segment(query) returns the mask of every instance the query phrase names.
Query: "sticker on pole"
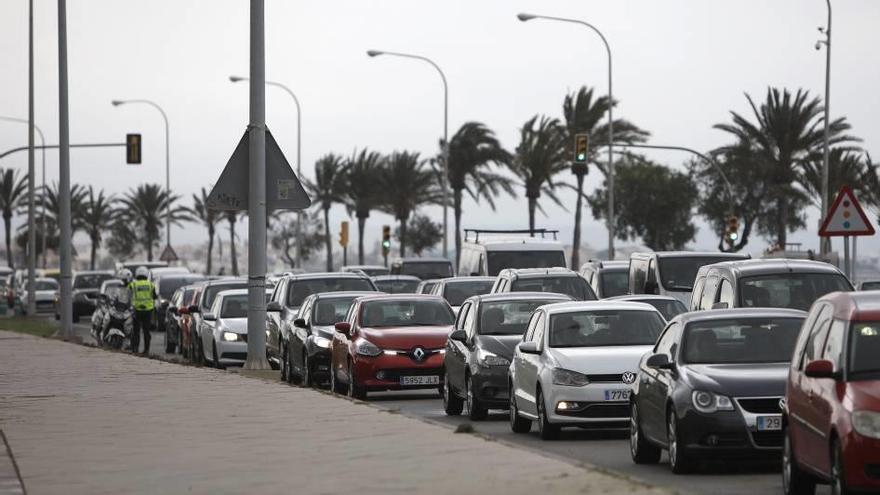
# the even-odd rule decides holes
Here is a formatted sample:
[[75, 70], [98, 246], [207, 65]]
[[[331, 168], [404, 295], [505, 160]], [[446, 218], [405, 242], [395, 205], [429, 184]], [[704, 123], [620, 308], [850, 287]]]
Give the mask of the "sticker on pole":
[[844, 186], [840, 190], [820, 228], [819, 235], [824, 237], [841, 236], [867, 236], [874, 235], [875, 231], [861, 206], [848, 186]]

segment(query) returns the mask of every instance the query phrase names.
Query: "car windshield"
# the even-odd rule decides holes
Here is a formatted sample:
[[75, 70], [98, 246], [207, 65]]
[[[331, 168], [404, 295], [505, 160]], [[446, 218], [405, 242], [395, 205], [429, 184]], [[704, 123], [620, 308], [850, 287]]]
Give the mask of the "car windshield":
[[296, 308], [300, 307], [305, 299], [312, 294], [328, 292], [369, 291], [375, 291], [374, 285], [368, 279], [351, 277], [331, 277], [325, 278], [294, 280], [290, 282], [288, 287], [287, 304], [288, 307]]
[[202, 307], [206, 310], [211, 308], [218, 293], [227, 290], [247, 288], [247, 283], [244, 281], [237, 281], [239, 282], [234, 282], [222, 284], [212, 285], [205, 287], [203, 296], [202, 297]]
[[649, 304], [659, 311], [668, 322], [677, 315], [687, 312], [686, 306], [681, 302], [677, 300], [655, 299], [642, 300], [637, 302], [643, 302]]
[[487, 254], [488, 275], [493, 276], [497, 276], [503, 269], [566, 267], [564, 252], [560, 251], [545, 251], [489, 251]]
[[476, 280], [472, 281], [461, 281], [451, 282], [446, 284], [443, 296], [451, 306], [460, 306], [468, 298], [476, 295], [489, 294], [494, 283], [494, 280]]
[[625, 271], [602, 271], [600, 277], [603, 297], [611, 297], [625, 295], [629, 292], [629, 276], [628, 271], [624, 270]]
[[563, 275], [547, 275], [549, 276], [521, 278], [516, 280], [511, 287], [511, 291], [516, 292], [546, 292], [564, 294], [581, 301], [597, 299], [586, 280], [579, 276]]
[[863, 373], [875, 376], [880, 373], [880, 322], [860, 322], [852, 324], [849, 348], [849, 373], [856, 375]]
[[537, 299], [533, 300], [522, 300], [498, 302], [484, 302], [481, 306], [478, 334], [483, 335], [523, 335], [531, 315], [537, 307], [554, 302], [559, 302], [559, 300], [548, 300]]
[[161, 278], [158, 282], [158, 288], [159, 296], [164, 299], [170, 298], [176, 290], [185, 285], [188, 285], [203, 280], [203, 277], [194, 276], [192, 277], [179, 277]]
[[328, 326], [344, 320], [356, 296], [341, 298], [332, 298], [320, 299], [315, 305], [313, 312], [312, 323], [319, 326]]
[[748, 277], [742, 278], [739, 283], [740, 302], [742, 307], [772, 307], [808, 310], [817, 299], [831, 292], [840, 291], [851, 291], [852, 287], [843, 275], [835, 273], [780, 273], [776, 274]]
[[50, 280], [39, 280], [34, 282], [35, 290], [38, 291], [48, 291], [57, 290], [58, 286], [57, 282]]
[[222, 306], [219, 317], [222, 318], [247, 318], [248, 294], [237, 294], [235, 295], [228, 295], [223, 297]]
[[384, 301], [371, 301], [364, 303], [361, 325], [365, 327], [400, 327], [423, 326], [441, 326], [452, 325], [454, 317], [450, 307], [444, 302], [436, 300], [386, 300]]
[[97, 273], [93, 274], [77, 274], [74, 279], [73, 289], [98, 289], [104, 281], [113, 278], [112, 274]]
[[451, 263], [444, 261], [431, 261], [429, 262], [404, 262], [400, 268], [399, 274], [415, 276], [421, 279], [444, 278], [453, 276]]
[[804, 318], [778, 317], [776, 318], [745, 318], [698, 321], [687, 325], [683, 339], [683, 362], [693, 364], [723, 364], [789, 362]]
[[375, 280], [374, 283], [379, 291], [391, 294], [410, 293], [415, 293], [420, 282], [418, 280], [396, 279], [385, 279], [381, 280]]
[[549, 345], [556, 348], [642, 345], [653, 345], [666, 322], [654, 311], [628, 310], [601, 310], [563, 313], [551, 316], [550, 323]]
[[669, 291], [681, 291], [688, 292], [692, 290], [697, 273], [702, 266], [727, 261], [743, 259], [742, 257], [720, 256], [675, 256], [673, 257], [659, 257], [659, 270], [660, 282], [665, 289]]

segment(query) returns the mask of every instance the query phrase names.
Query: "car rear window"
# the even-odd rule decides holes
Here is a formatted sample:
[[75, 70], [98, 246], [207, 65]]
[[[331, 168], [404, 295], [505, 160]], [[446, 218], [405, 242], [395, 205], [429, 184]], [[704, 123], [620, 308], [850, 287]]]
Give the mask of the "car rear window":
[[795, 344], [804, 318], [746, 318], [707, 320], [694, 322], [686, 327], [683, 339], [683, 361], [692, 364], [722, 364], [787, 362], [791, 360]]
[[497, 276], [501, 270], [508, 269], [566, 267], [565, 256], [562, 251], [489, 251], [487, 255], [488, 275], [493, 276]]
[[106, 274], [101, 273], [97, 274], [79, 274], [75, 276], [73, 288], [76, 289], [98, 289], [104, 281], [114, 278], [111, 274]]
[[793, 273], [788, 272], [784, 273], [747, 277], [743, 277], [739, 282], [739, 293], [742, 307], [769, 307], [808, 310], [817, 299], [829, 293], [837, 291], [851, 291], [852, 287], [843, 275], [835, 273]]
[[654, 311], [626, 310], [597, 310], [595, 311], [569, 312], [551, 316], [549, 342], [550, 347], [589, 347], [639, 345], [653, 345], [663, 328], [665, 323], [661, 317]]
[[418, 280], [400, 280], [386, 279], [384, 280], [376, 280], [374, 282], [379, 291], [391, 294], [415, 293], [420, 283]]
[[611, 297], [625, 295], [629, 292], [629, 276], [628, 271], [624, 270], [625, 271], [602, 271], [600, 277], [603, 297]]
[[459, 306], [468, 298], [476, 295], [489, 294], [494, 283], [494, 280], [476, 280], [472, 281], [461, 281], [451, 282], [446, 284], [443, 296], [451, 306]]
[[385, 301], [368, 301], [363, 304], [361, 325], [365, 327], [401, 327], [424, 326], [441, 326], [453, 324], [454, 316], [449, 305], [442, 301], [436, 300], [387, 300]]
[[564, 294], [581, 301], [597, 299], [594, 293], [587, 282], [581, 276], [557, 276], [550, 275], [550, 276], [521, 278], [512, 283], [511, 291], [516, 292], [546, 292]]
[[427, 279], [451, 277], [453, 275], [451, 262], [439, 261], [437, 262], [404, 262], [400, 268], [399, 274], [415, 276], [423, 280]]

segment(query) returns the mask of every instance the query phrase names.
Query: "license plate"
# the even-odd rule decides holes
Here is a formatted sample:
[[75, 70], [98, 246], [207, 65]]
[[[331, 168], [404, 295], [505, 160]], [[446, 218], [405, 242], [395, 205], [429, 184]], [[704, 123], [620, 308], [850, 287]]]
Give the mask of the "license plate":
[[604, 401], [628, 401], [630, 397], [631, 390], [627, 389], [614, 389], [610, 390], [604, 390]]
[[782, 419], [781, 415], [777, 415], [773, 416], [758, 416], [756, 422], [758, 431], [778, 431], [782, 429]]
[[400, 384], [404, 386], [438, 385], [439, 385], [439, 376], [435, 375], [429, 376], [400, 376]]

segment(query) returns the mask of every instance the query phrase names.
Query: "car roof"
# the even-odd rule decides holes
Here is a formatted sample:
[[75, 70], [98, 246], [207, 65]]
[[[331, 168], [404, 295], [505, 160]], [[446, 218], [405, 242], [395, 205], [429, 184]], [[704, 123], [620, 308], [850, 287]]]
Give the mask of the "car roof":
[[817, 302], [822, 301], [831, 303], [834, 309], [834, 318], [850, 321], [875, 321], [880, 320], [880, 291], [860, 291], [858, 292], [837, 292], [831, 293], [820, 298]]
[[388, 268], [382, 265], [369, 265], [365, 264], [363, 265], [346, 265], [341, 268], [344, 269], [349, 269], [354, 270], [367, 268], [365, 269], [388, 269]]
[[510, 251], [532, 250], [541, 251], [558, 251], [563, 249], [562, 243], [557, 240], [531, 237], [513, 236], [508, 237], [502, 236], [492, 236], [477, 240], [468, 240], [463, 243], [475, 246], [482, 246], [487, 250]]
[[380, 275], [372, 277], [374, 282], [389, 281], [396, 281], [400, 280], [405, 281], [412, 281], [421, 283], [421, 279], [417, 277], [410, 275]]
[[506, 301], [527, 300], [540, 299], [564, 301], [570, 301], [573, 299], [568, 295], [550, 292], [508, 292], [504, 293], [500, 293], [477, 295], [467, 298], [483, 302], [493, 302]]
[[367, 296], [380, 294], [384, 293], [373, 291], [339, 291], [337, 292], [325, 292], [317, 293], [310, 295], [315, 299], [328, 299], [343, 298]]
[[629, 261], [619, 260], [591, 260], [581, 265], [580, 270], [591, 269], [605, 271], [627, 271], [629, 267]]
[[103, 275], [113, 275], [113, 272], [109, 270], [80, 270], [82, 271], [78, 271], [74, 272], [73, 276], [84, 275], [102, 274]]
[[578, 273], [564, 267], [550, 267], [546, 268], [530, 268], [508, 269], [502, 270], [502, 274], [513, 274], [520, 278], [536, 277], [548, 275], [578, 276]]
[[716, 268], [734, 273], [739, 277], [744, 276], [748, 276], [783, 273], [787, 272], [792, 273], [824, 273], [843, 274], [834, 266], [826, 262], [807, 260], [797, 260], [780, 258], [770, 259], [757, 259], [737, 261], [729, 261], [721, 262], [709, 265], [710, 269]]
[[247, 295], [250, 289], [227, 289], [229, 290], [224, 290], [218, 293], [217, 296], [218, 298], [223, 297], [234, 295]]
[[655, 252], [637, 252], [631, 253], [631, 257], [643, 258], [644, 257], [653, 257], [655, 256], [659, 258], [666, 257], [724, 257], [739, 258], [744, 260], [750, 258], [751, 255], [739, 253], [728, 253], [713, 251], [707, 251], [703, 252], [697, 251], [657, 251]]
[[719, 309], [684, 313], [675, 317], [672, 321], [678, 321], [685, 325], [693, 322], [722, 319], [737, 318], [805, 318], [807, 313], [799, 310], [783, 308], [738, 308], [734, 309]]
[[625, 295], [615, 296], [603, 299], [607, 301], [645, 301], [649, 300], [668, 301], [680, 301], [676, 298], [668, 295], [644, 294], [627, 294]]
[[316, 272], [314, 273], [307, 273], [284, 275], [289, 280], [304, 280], [315, 279], [338, 278], [369, 279], [369, 277], [362, 273], [358, 272]]
[[232, 283], [245, 283], [248, 281], [243, 278], [230, 277], [230, 278], [217, 279], [205, 280], [198, 282], [202, 287], [207, 287]]
[[657, 312], [657, 309], [650, 305], [645, 303], [621, 301], [596, 300], [598, 301], [574, 301], [555, 303], [542, 306], [550, 315], [582, 311], [617, 310], [622, 310], [645, 311]]
[[378, 292], [380, 293], [372, 293], [363, 297], [358, 298], [359, 301], [364, 302], [380, 300], [430, 300], [445, 301], [445, 299], [441, 297], [428, 294], [414, 294], [410, 293], [404, 294], [389, 294]]
[[416, 257], [408, 257], [406, 258], [397, 258], [393, 263], [408, 263], [415, 262], [438, 263], [451, 263], [451, 261], [445, 258], [439, 257], [426, 257], [422, 258]]
[[496, 279], [496, 277], [488, 276], [459, 276], [455, 277], [450, 277], [437, 280], [437, 283], [444, 284], [453, 284], [461, 282], [470, 282], [474, 281], [487, 282], [494, 282]]

